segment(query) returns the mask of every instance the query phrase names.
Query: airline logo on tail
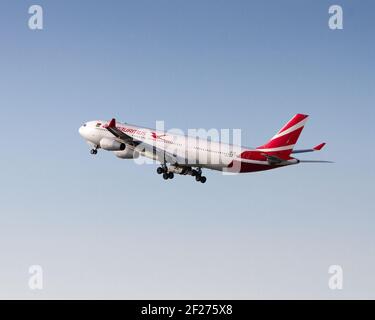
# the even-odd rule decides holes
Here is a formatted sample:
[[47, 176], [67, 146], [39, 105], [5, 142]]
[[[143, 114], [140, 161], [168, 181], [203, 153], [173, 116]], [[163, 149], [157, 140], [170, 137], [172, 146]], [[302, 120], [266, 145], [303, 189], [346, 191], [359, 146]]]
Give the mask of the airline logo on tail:
[[285, 126], [281, 128], [279, 132], [274, 136], [265, 144], [257, 148], [256, 149], [269, 155], [276, 156], [284, 160], [288, 160], [297, 141], [308, 119], [308, 115], [300, 114], [296, 114]]

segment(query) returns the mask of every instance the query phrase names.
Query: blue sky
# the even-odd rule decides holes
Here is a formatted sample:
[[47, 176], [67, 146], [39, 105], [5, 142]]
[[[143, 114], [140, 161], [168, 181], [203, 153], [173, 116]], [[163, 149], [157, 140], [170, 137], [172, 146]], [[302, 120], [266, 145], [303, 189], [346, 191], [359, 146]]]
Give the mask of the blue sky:
[[[0, 24], [1, 51], [0, 72], [1, 157], [0, 246], [1, 251], [0, 298], [369, 298], [374, 298], [374, 173], [372, 169], [374, 128], [374, 56], [375, 5], [370, 1], [140, 1], [8, 1], [3, 2]], [[139, 166], [102, 151], [94, 158], [76, 130], [83, 122], [94, 119], [108, 119], [114, 116], [120, 120], [151, 127], [159, 120], [164, 120], [167, 128], [241, 128], [243, 145], [256, 146], [266, 142], [295, 112], [311, 115], [297, 146], [305, 149], [326, 140], [327, 148], [320, 153], [300, 158], [334, 160], [334, 165], [300, 165], [262, 173], [223, 177], [219, 172], [206, 172], [209, 181], [203, 186], [187, 176], [164, 182], [155, 172], [155, 166]], [[27, 27], [29, 5], [41, 4], [44, 10], [44, 31], [32, 31]], [[344, 268], [344, 290], [334, 292], [328, 288], [328, 267], [335, 263]], [[43, 266], [45, 288], [41, 291], [30, 291], [27, 285], [29, 265]], [[341, 4], [344, 11], [344, 30], [331, 31], [328, 27], [328, 9], [331, 4]]]

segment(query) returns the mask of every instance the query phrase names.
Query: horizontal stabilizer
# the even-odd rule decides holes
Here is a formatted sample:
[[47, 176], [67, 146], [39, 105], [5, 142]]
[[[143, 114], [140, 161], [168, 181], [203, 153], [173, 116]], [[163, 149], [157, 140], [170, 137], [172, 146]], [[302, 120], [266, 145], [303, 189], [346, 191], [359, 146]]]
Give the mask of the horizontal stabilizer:
[[302, 153], [312, 152], [316, 151], [320, 151], [326, 144], [327, 143], [322, 143], [310, 149], [293, 150], [291, 153], [293, 154]]

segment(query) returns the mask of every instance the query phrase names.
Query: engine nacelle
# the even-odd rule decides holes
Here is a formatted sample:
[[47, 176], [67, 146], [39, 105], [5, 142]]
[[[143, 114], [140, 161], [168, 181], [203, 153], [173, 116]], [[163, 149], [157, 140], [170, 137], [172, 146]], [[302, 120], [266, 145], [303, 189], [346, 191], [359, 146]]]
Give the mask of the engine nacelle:
[[113, 153], [117, 156], [116, 157], [123, 159], [134, 159], [139, 157], [139, 153], [135, 151], [127, 146], [125, 150], [121, 151], [116, 151]]
[[104, 138], [100, 140], [100, 147], [105, 150], [110, 151], [120, 151], [125, 150], [126, 146], [125, 144], [117, 141], [113, 139], [105, 138]]

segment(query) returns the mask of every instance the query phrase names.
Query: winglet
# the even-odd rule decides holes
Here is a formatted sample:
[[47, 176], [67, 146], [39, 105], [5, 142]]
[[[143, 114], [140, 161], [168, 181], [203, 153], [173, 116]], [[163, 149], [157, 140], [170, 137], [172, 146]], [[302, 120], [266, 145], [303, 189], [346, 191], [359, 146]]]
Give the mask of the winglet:
[[327, 143], [322, 143], [318, 145], [313, 148], [313, 150], [318, 151], [320, 151], [326, 144]]
[[113, 119], [104, 127], [109, 128], [116, 128], [116, 122], [115, 118], [111, 118]]

